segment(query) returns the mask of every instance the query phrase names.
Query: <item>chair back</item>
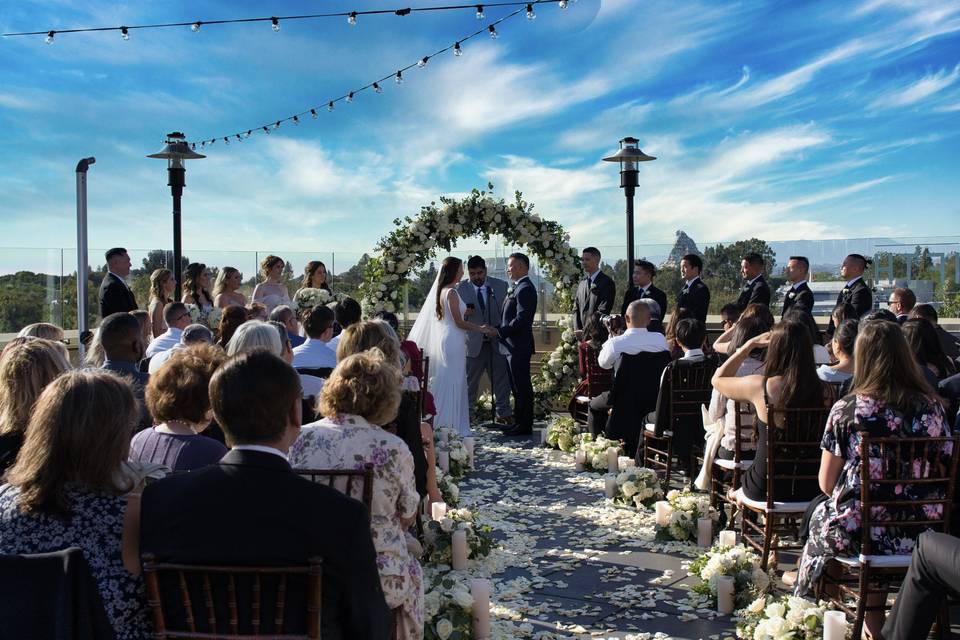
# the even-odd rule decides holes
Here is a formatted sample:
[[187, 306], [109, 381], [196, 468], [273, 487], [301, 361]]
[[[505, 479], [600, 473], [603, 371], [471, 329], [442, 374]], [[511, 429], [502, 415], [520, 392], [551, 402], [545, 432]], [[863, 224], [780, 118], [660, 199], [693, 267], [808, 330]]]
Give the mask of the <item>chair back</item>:
[[734, 417], [735, 421], [736, 435], [734, 443], [734, 460], [738, 462], [742, 461], [742, 454], [745, 449], [756, 449], [756, 411], [750, 402], [734, 402], [735, 410]]
[[867, 432], [859, 432], [861, 465], [860, 473], [861, 527], [862, 532], [861, 551], [863, 555], [884, 554], [885, 550], [875, 543], [879, 537], [916, 540], [923, 531], [931, 530], [947, 533], [952, 510], [960, 437], [871, 438]]
[[304, 566], [223, 566], [157, 562], [154, 556], [146, 553], [143, 557], [144, 578], [154, 629], [153, 637], [157, 640], [178, 638], [236, 640], [268, 637], [278, 640], [319, 640], [321, 624], [321, 587], [322, 559], [312, 558]]
[[656, 434], [661, 436], [664, 430], [670, 430], [684, 432], [692, 428], [700, 428], [702, 424], [701, 405], [709, 405], [712, 392], [712, 378], [718, 366], [718, 359], [714, 356], [709, 356], [700, 362], [677, 360], [670, 362], [663, 377], [664, 384], [661, 385], [656, 409], [657, 415]]
[[586, 365], [587, 397], [593, 398], [611, 389], [613, 382], [613, 371], [610, 369], [604, 369], [600, 367], [597, 360], [599, 352], [596, 349], [588, 347], [586, 350], [586, 357], [585, 361]]
[[294, 473], [337, 490], [352, 498], [359, 500], [367, 507], [368, 517], [372, 518], [373, 481], [373, 471], [374, 467], [372, 463], [365, 463], [362, 469], [309, 469], [297, 468], [293, 469]]
[[422, 376], [420, 379], [420, 416], [424, 415], [425, 398], [429, 383], [429, 374], [430, 360], [429, 356], [424, 356], [423, 350], [421, 348], [420, 352], [422, 364]]
[[606, 426], [606, 437], [623, 440], [626, 455], [633, 457], [643, 432], [647, 414], [656, 407], [662, 373], [671, 361], [668, 351], [660, 352], [641, 352], [636, 354], [622, 355], [609, 396], [609, 403], [613, 408]]
[[316, 396], [310, 396], [301, 399], [301, 407], [302, 411], [301, 424], [308, 424], [317, 420], [321, 417], [318, 411]]
[[827, 406], [789, 408], [767, 405], [766, 451], [766, 484], [767, 506], [772, 510], [775, 500], [792, 501], [802, 501], [812, 499], [817, 492], [821, 455], [821, 444], [824, 430], [831, 408]]
[[300, 367], [295, 369], [300, 374], [313, 376], [324, 379], [329, 378], [334, 368], [328, 367], [313, 368], [309, 367]]

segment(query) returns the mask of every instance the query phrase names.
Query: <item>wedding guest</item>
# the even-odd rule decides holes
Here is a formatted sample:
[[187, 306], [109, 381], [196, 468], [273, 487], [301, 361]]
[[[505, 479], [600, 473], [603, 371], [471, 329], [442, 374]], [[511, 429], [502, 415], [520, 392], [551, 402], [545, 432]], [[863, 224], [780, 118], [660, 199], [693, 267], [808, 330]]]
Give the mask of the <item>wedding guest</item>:
[[604, 316], [613, 313], [615, 294], [615, 285], [612, 279], [601, 270], [601, 253], [596, 247], [587, 247], [582, 252], [581, 263], [586, 274], [585, 278], [580, 281], [574, 300], [573, 318], [575, 331], [582, 331], [588, 319], [593, 315]]
[[943, 533], [928, 531], [919, 535], [912, 553], [911, 563], [891, 611], [883, 625], [881, 637], [885, 640], [926, 640], [936, 617], [941, 611], [948, 595], [960, 591], [960, 563], [956, 562], [960, 555], [960, 539]]
[[867, 313], [860, 317], [860, 322], [863, 323], [873, 321], [882, 321], [894, 323], [897, 323], [896, 317], [890, 310], [881, 308], [868, 311]]
[[[718, 368], [713, 378], [713, 389], [732, 401], [751, 403], [756, 416], [757, 446], [754, 462], [741, 476], [741, 487], [745, 496], [753, 500], [767, 500], [767, 429], [782, 426], [769, 424], [767, 407], [794, 408], [809, 408], [824, 405], [831, 396], [817, 376], [813, 356], [813, 347], [809, 331], [803, 323], [788, 318], [776, 325], [770, 332], [750, 339], [741, 346]], [[812, 481], [796, 481], [789, 486], [773, 486], [774, 499], [780, 501], [796, 501], [807, 500], [816, 496], [816, 484]], [[736, 376], [739, 369], [755, 350], [767, 346], [767, 353], [762, 374]]]
[[783, 317], [784, 320], [792, 320], [803, 324], [807, 329], [810, 335], [813, 349], [814, 361], [817, 366], [824, 364], [829, 364], [832, 360], [829, 352], [826, 347], [822, 344], [819, 327], [811, 314], [795, 309], [790, 312]]
[[242, 275], [239, 270], [233, 267], [226, 266], [220, 269], [214, 284], [213, 295], [214, 305], [218, 308], [225, 308], [232, 305], [245, 306], [247, 302], [246, 298], [239, 290], [242, 285]]
[[275, 329], [266, 322], [256, 321], [250, 321], [240, 326], [230, 340], [226, 348], [227, 355], [231, 356], [253, 350], [260, 349], [267, 351], [280, 359], [283, 349], [283, 344]]
[[[91, 368], [100, 368], [104, 363], [106, 356], [101, 343], [98, 330], [94, 330], [83, 356], [83, 366]], [[69, 354], [67, 354], [66, 358], [69, 358]]]
[[41, 393], [50, 383], [70, 369], [69, 363], [51, 341], [40, 338], [33, 338], [17, 343], [11, 343], [0, 355], [0, 476], [15, 461], [23, 443], [26, 429], [35, 404]]
[[35, 337], [62, 343], [65, 337], [63, 329], [56, 325], [49, 323], [42, 322], [28, 325], [24, 327], [18, 332], [17, 337]]
[[[214, 372], [208, 390], [216, 422], [221, 426], [231, 449], [218, 463], [183, 474], [173, 475], [148, 485], [143, 492], [139, 550], [162, 561], [222, 565], [306, 565], [311, 557], [323, 558], [321, 635], [325, 638], [381, 639], [388, 638], [390, 618], [381, 590], [368, 517], [363, 505], [322, 484], [310, 482], [294, 473], [286, 459], [288, 450], [300, 434], [301, 392], [295, 371], [276, 356], [258, 349], [231, 357]], [[289, 607], [302, 606], [302, 594], [290, 589], [287, 595]], [[260, 634], [273, 635], [272, 619], [263, 619]], [[198, 631], [207, 631], [206, 619], [196, 618]], [[265, 326], [279, 343], [275, 329]], [[304, 629], [288, 629], [287, 633], [303, 633]]]
[[[326, 418], [303, 427], [300, 437], [291, 449], [290, 462], [294, 468], [354, 469], [365, 463], [373, 463], [375, 487], [370, 524], [383, 593], [388, 607], [394, 611], [395, 637], [410, 640], [422, 640], [424, 631], [424, 588], [421, 565], [408, 549], [404, 532], [415, 522], [420, 499], [414, 483], [414, 465], [410, 450], [401, 439], [379, 427], [391, 421], [397, 413], [400, 403], [400, 372], [377, 349], [343, 357], [321, 393], [320, 410]], [[347, 336], [356, 333], [356, 326], [349, 328]], [[347, 346], [347, 337], [340, 349]]]
[[105, 318], [113, 313], [122, 312], [128, 312], [139, 308], [134, 294], [126, 283], [126, 279], [129, 275], [131, 270], [131, 261], [126, 249], [117, 247], [107, 251], [105, 255], [107, 270], [99, 289], [100, 317]]
[[224, 349], [238, 328], [249, 319], [249, 312], [245, 307], [236, 305], [230, 305], [224, 309], [220, 320], [217, 343]]
[[252, 298], [253, 302], [263, 304], [268, 315], [276, 306], [283, 304], [290, 306], [291, 302], [286, 284], [282, 280], [285, 263], [283, 259], [274, 255], [268, 255], [260, 264], [263, 281], [257, 284], [254, 290]]
[[[873, 301], [872, 290], [865, 282], [863, 276], [867, 267], [873, 262], [860, 254], [850, 254], [844, 260], [841, 266], [840, 273], [841, 277], [845, 279], [846, 283], [837, 298], [836, 304], [849, 303], [854, 307], [857, 317], [861, 317], [873, 308]], [[836, 325], [832, 322], [832, 318], [827, 330], [827, 335], [832, 336]]]
[[294, 367], [305, 369], [329, 369], [335, 367], [337, 363], [336, 354], [334, 350], [336, 347], [332, 340], [334, 317], [334, 312], [326, 306], [321, 305], [311, 309], [305, 316], [303, 320], [303, 327], [307, 337], [304, 343], [294, 349]]
[[[823, 453], [819, 475], [820, 488], [829, 498], [818, 505], [811, 515], [808, 538], [800, 560], [795, 594], [802, 597], [815, 588], [829, 560], [839, 555], [857, 555], [862, 534], [860, 530], [861, 468], [860, 448], [861, 432], [882, 438], [950, 436], [950, 432], [941, 406], [924, 380], [899, 326], [888, 322], [869, 322], [861, 325], [855, 348], [855, 378], [850, 394], [835, 403], [826, 424], [822, 443]], [[887, 554], [909, 554], [916, 541], [901, 531], [891, 528], [877, 528], [874, 533], [876, 548]], [[896, 486], [897, 494], [905, 493], [920, 502], [934, 497], [938, 489], [925, 489], [931, 485], [907, 484]], [[883, 619], [882, 611], [868, 611], [865, 623], [868, 633], [877, 638]], [[938, 460], [932, 460], [933, 464], [950, 464], [948, 444], [941, 447]], [[915, 518], [925, 520], [924, 505], [908, 507]], [[894, 486], [886, 484], [878, 489], [881, 502], [885, 493], [893, 497]], [[884, 600], [884, 596], [867, 602], [868, 607]]]
[[909, 317], [910, 313], [916, 305], [916, 295], [911, 289], [904, 287], [896, 287], [890, 294], [888, 301], [888, 307], [890, 311], [896, 315], [897, 322], [902, 325]]
[[832, 351], [838, 362], [832, 365], [828, 364], [821, 364], [817, 370], [817, 374], [820, 379], [829, 383], [844, 383], [853, 378], [854, 366], [855, 342], [858, 334], [859, 324], [856, 320], [844, 320], [837, 328], [832, 339]]
[[180, 342], [170, 349], [161, 352], [152, 357], [149, 362], [148, 371], [151, 375], [155, 373], [172, 357], [180, 351], [188, 347], [200, 344], [214, 344], [214, 336], [210, 329], [204, 325], [200, 324], [191, 324], [184, 328], [181, 334]]
[[222, 444], [201, 434], [210, 424], [212, 416], [208, 387], [212, 375], [227, 358], [222, 350], [210, 344], [200, 344], [175, 351], [164, 367], [152, 376], [146, 389], [146, 402], [156, 425], [137, 434], [131, 442], [129, 460], [161, 464], [174, 471], [190, 471], [219, 461], [228, 451]]
[[933, 325], [936, 331], [943, 350], [947, 357], [956, 362], [960, 356], [960, 341], [940, 326], [937, 310], [930, 304], [924, 303], [916, 305], [910, 314], [910, 317], [917, 317], [924, 318]]
[[931, 372], [932, 377], [927, 376], [933, 388], [937, 388], [939, 380], [946, 378], [956, 373], [956, 365], [944, 354], [935, 330], [926, 320], [918, 318], [908, 320], [902, 324], [904, 336], [919, 365]]
[[769, 306], [771, 298], [771, 290], [764, 278], [765, 262], [763, 258], [759, 253], [751, 252], [743, 256], [741, 262], [741, 275], [745, 282], [736, 304], [739, 309], [744, 310], [748, 304], [760, 304]]
[[856, 308], [849, 302], [845, 302], [836, 305], [831, 313], [831, 321], [835, 327], [846, 320], [860, 320], [860, 315], [856, 312]]
[[145, 349], [147, 345], [151, 342], [153, 338], [151, 321], [149, 313], [145, 310], [138, 309], [128, 313], [132, 316], [137, 319], [141, 331], [142, 343]]
[[281, 323], [287, 328], [288, 338], [294, 348], [304, 344], [306, 338], [299, 335], [300, 328], [300, 324], [297, 319], [296, 315], [290, 307], [286, 305], [279, 305], [271, 312], [269, 317], [271, 321], [275, 321]]
[[101, 368], [112, 372], [119, 376], [127, 378], [136, 397], [139, 410], [138, 430], [148, 428], [152, 423], [150, 415], [147, 410], [144, 395], [144, 389], [149, 380], [149, 375], [139, 371], [138, 364], [144, 355], [145, 347], [139, 322], [130, 313], [116, 313], [105, 318], [97, 331], [106, 357]]
[[82, 549], [117, 640], [145, 640], [153, 636], [142, 579], [137, 577], [140, 569], [135, 544], [139, 493], [121, 470], [128, 453], [131, 426], [137, 421], [137, 407], [128, 382], [105, 371], [80, 370], [65, 373], [51, 383], [40, 396], [33, 411], [20, 454], [8, 472], [5, 485], [0, 488], [0, 554], [37, 554], [77, 547]]
[[718, 353], [724, 354], [732, 352], [735, 348], [732, 343], [732, 338], [737, 325], [751, 318], [757, 318], [765, 328], [760, 333], [768, 332], [774, 325], [774, 317], [768, 305], [756, 304], [750, 304], [744, 309], [733, 328], [725, 330], [717, 339], [713, 345], [713, 350]]
[[[418, 381], [423, 379], [424, 375], [423, 368], [423, 359], [418, 345], [413, 340], [405, 339], [400, 341], [400, 350], [406, 357], [407, 363], [404, 367], [404, 374], [415, 377]], [[379, 311], [374, 315], [374, 319], [381, 319], [388, 323], [396, 335], [400, 335], [399, 321], [395, 313], [384, 311]], [[425, 390], [423, 400], [423, 416], [436, 416], [436, 409], [433, 395], [429, 390]], [[432, 438], [430, 444], [432, 448]]]
[[247, 305], [248, 319], [262, 321], [260, 322], [265, 322], [269, 320], [269, 311], [265, 305], [257, 302], [252, 302]]
[[724, 332], [732, 330], [739, 319], [742, 312], [746, 308], [742, 309], [735, 303], [728, 303], [723, 306], [720, 311], [721, 321], [721, 327]]
[[688, 308], [700, 322], [706, 324], [706, 318], [709, 310], [710, 292], [706, 284], [702, 281], [701, 276], [703, 265], [702, 258], [695, 254], [687, 254], [680, 260], [680, 272], [685, 283], [677, 298], [677, 308]]
[[209, 291], [210, 283], [210, 274], [204, 263], [189, 263], [184, 272], [183, 293], [181, 301], [186, 304], [193, 304], [199, 309], [201, 316], [205, 316], [213, 307], [213, 299]]
[[676, 329], [677, 325], [681, 320], [695, 317], [692, 310], [680, 306], [671, 316], [664, 333], [665, 339], [669, 350], [673, 359], [676, 359], [682, 356], [682, 350], [677, 343], [676, 336]]
[[166, 305], [173, 301], [176, 285], [176, 281], [171, 271], [164, 268], [153, 270], [150, 279], [150, 301], [148, 307], [148, 313], [150, 314], [152, 330], [152, 337], [157, 337], [167, 330], [167, 326], [163, 316], [163, 311]]
[[[303, 400], [308, 400], [313, 399], [313, 404], [316, 404], [315, 400], [319, 397], [320, 392], [325, 382], [324, 378], [299, 372], [298, 373], [300, 380]], [[279, 322], [269, 320], [268, 324], [278, 332], [282, 346], [282, 350], [279, 356], [285, 362], [292, 365], [294, 355], [288, 332], [286, 326]], [[311, 415], [310, 420], [306, 420], [306, 412], [304, 416], [304, 421], [312, 421], [317, 416]], [[304, 413], [308, 410], [304, 405]]]
[[301, 289], [306, 288], [311, 288], [322, 289], [328, 291], [332, 291], [327, 281], [327, 270], [324, 263], [320, 261], [309, 261], [305, 267], [303, 280], [301, 284]]
[[[336, 324], [341, 332], [350, 326], [361, 321], [362, 315], [361, 307], [357, 301], [348, 297], [336, 303], [335, 310], [335, 316]], [[339, 342], [341, 333], [337, 333], [329, 341], [328, 347], [335, 353]]]
[[633, 287], [625, 291], [623, 303], [621, 309], [621, 314], [625, 314], [630, 303], [635, 300], [649, 298], [656, 301], [660, 309], [660, 319], [667, 310], [667, 294], [653, 284], [653, 280], [656, 276], [657, 271], [655, 265], [651, 262], [641, 259], [634, 262], [632, 277]]
[[183, 302], [170, 302], [164, 308], [164, 319], [168, 329], [162, 334], [154, 339], [148, 346], [145, 353], [146, 357], [152, 357], [161, 352], [170, 349], [179, 344], [182, 332], [191, 322], [190, 314]]
[[651, 320], [647, 327], [648, 331], [664, 334], [665, 330], [662, 321], [662, 309], [657, 301], [651, 298], [642, 298], [638, 300], [647, 307], [651, 316]]
[[782, 316], [792, 309], [798, 309], [812, 314], [815, 302], [814, 295], [807, 282], [809, 277], [809, 259], [802, 256], [790, 256], [785, 271], [788, 281], [791, 285], [784, 298], [782, 312]]

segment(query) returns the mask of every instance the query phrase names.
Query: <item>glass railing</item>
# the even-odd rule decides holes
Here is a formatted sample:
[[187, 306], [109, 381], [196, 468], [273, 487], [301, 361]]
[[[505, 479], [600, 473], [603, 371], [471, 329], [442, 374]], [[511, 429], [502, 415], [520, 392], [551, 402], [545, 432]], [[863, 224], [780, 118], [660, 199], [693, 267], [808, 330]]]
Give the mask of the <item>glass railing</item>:
[[[917, 295], [918, 301], [936, 304], [945, 320], [960, 316], [960, 259], [960, 236], [905, 238], [871, 238], [750, 242], [769, 257], [768, 279], [773, 288], [786, 288], [783, 270], [790, 256], [799, 255], [809, 258], [818, 314], [829, 313], [843, 284], [838, 267], [846, 255], [857, 252], [874, 260], [866, 279], [875, 287], [875, 305], [883, 303], [894, 286], [909, 286]], [[0, 333], [14, 332], [33, 322], [51, 322], [72, 330], [77, 327], [76, 249], [51, 248], [0, 248]], [[354, 296], [362, 278], [363, 252], [320, 251], [299, 253], [274, 248], [262, 251], [184, 250], [185, 261], [204, 263], [214, 270], [230, 265], [240, 270], [244, 280], [242, 291], [249, 296], [259, 277], [259, 262], [269, 254], [280, 255], [289, 265], [284, 275], [291, 294], [301, 285], [305, 263], [315, 259], [325, 262], [333, 290]], [[705, 280], [711, 289], [711, 313], [717, 314], [723, 305], [736, 299], [742, 284], [738, 273], [740, 254], [747, 250], [746, 243], [696, 242], [696, 250], [704, 256]], [[660, 267], [655, 283], [667, 293], [671, 308], [682, 284], [676, 262], [693, 244], [637, 243], [634, 258], [644, 258]], [[144, 308], [149, 300], [149, 275], [154, 269], [172, 266], [172, 252], [161, 250], [129, 249], [134, 269], [128, 281]], [[505, 260], [512, 251], [523, 249], [500, 244], [481, 245], [469, 240], [450, 252], [458, 256], [483, 255], [491, 275], [505, 279]], [[103, 248], [90, 248], [88, 255], [88, 310], [90, 327], [98, 321], [97, 290], [103, 275]], [[626, 246], [599, 246], [605, 269], [614, 277], [620, 299], [627, 282]], [[407, 312], [418, 311], [434, 277], [429, 268], [412, 275], [406, 292]], [[555, 318], [552, 286], [536, 259], [532, 260], [531, 275], [541, 294], [540, 320]], [[431, 263], [438, 268], [442, 252]], [[778, 306], [782, 293], [773, 303]]]

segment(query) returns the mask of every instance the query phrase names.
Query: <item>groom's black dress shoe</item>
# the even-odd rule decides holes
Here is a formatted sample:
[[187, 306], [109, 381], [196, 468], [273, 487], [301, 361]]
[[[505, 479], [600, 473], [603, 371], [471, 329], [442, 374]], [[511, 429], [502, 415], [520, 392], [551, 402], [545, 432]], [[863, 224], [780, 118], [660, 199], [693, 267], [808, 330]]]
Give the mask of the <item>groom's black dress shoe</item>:
[[503, 435], [508, 437], [523, 436], [527, 436], [532, 435], [532, 428], [526, 428], [518, 426], [514, 426], [503, 431]]

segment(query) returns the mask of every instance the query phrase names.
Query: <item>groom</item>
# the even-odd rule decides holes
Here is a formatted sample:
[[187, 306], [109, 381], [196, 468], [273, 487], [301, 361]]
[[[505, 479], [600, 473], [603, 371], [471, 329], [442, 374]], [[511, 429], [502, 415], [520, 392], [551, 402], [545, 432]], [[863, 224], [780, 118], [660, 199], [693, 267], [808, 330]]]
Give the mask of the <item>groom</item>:
[[530, 362], [535, 349], [532, 327], [537, 305], [537, 292], [529, 277], [529, 258], [520, 252], [509, 255], [507, 263], [507, 276], [516, 284], [507, 292], [500, 328], [486, 327], [483, 332], [490, 337], [497, 337], [506, 348], [514, 399], [514, 410], [515, 426], [504, 430], [504, 435], [511, 436], [532, 435], [534, 412], [534, 401]]

